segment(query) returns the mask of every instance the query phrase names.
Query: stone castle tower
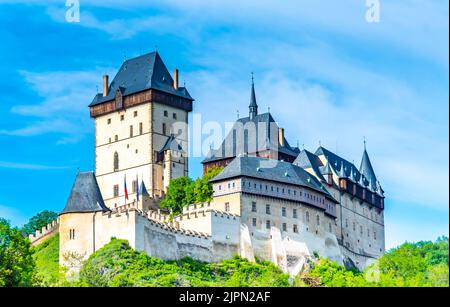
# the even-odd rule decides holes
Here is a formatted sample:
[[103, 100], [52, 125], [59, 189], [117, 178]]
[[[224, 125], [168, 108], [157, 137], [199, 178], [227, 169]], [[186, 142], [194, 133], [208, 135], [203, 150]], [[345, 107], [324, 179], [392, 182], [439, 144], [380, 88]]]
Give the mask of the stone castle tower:
[[[95, 120], [95, 174], [106, 206], [110, 208], [122, 205], [126, 202], [131, 202], [136, 198], [136, 192], [140, 185], [144, 184], [151, 198], [157, 198], [163, 196], [170, 180], [188, 174], [187, 144], [188, 140], [188, 114], [192, 109], [193, 98], [189, 94], [187, 89], [178, 85], [178, 72], [176, 68], [172, 78], [161, 58], [157, 52], [153, 52], [125, 61], [110, 84], [108, 75], [103, 76], [103, 92], [96, 95], [90, 105], [90, 116]], [[125, 181], [129, 196], [128, 201], [125, 200]]]

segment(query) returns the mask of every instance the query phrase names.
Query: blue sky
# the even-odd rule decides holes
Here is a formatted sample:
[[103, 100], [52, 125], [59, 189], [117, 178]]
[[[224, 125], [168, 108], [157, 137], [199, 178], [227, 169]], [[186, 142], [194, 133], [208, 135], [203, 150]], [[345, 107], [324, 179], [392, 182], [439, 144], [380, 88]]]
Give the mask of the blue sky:
[[[108, 1], [80, 0], [80, 23], [67, 23], [65, 0], [23, 1], [0, 0], [0, 57], [2, 61], [0, 68], [0, 109], [2, 116], [0, 123], [0, 215], [19, 225], [42, 209], [61, 210], [64, 206], [77, 170], [93, 169], [93, 123], [87, 110], [104, 73], [114, 75], [124, 59], [158, 49], [169, 70], [180, 68], [180, 78], [195, 99], [194, 112], [202, 114], [202, 121], [234, 121], [238, 109], [241, 115], [246, 113], [250, 95], [250, 71], [255, 73], [256, 93], [260, 111], [270, 110], [285, 132], [291, 144], [298, 142], [313, 152], [321, 144], [359, 166], [363, 148], [363, 136], [367, 138], [367, 148], [377, 175], [386, 193], [386, 239], [388, 248], [405, 241], [432, 240], [439, 235], [448, 235], [449, 219], [449, 168], [448, 101], [449, 95], [448, 28], [449, 8], [446, 0], [381, 0], [380, 23], [368, 23], [365, 19], [366, 9], [365, 0], [333, 1], [270, 1], [266, 0], [228, 1], [173, 0], [155, 1], [116, 0]], [[190, 160], [191, 177], [201, 174], [200, 157]]]

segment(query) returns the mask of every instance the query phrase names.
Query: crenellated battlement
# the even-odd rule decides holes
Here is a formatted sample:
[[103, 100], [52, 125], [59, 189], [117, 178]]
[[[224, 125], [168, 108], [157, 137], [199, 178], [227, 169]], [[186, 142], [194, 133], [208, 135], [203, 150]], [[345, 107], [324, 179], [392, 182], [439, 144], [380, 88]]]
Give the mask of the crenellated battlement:
[[30, 234], [28, 237], [30, 241], [33, 246], [37, 245], [43, 241], [45, 239], [52, 236], [57, 233], [58, 233], [59, 229], [59, 218], [49, 223], [45, 226], [40, 229], [35, 231], [35, 234]]

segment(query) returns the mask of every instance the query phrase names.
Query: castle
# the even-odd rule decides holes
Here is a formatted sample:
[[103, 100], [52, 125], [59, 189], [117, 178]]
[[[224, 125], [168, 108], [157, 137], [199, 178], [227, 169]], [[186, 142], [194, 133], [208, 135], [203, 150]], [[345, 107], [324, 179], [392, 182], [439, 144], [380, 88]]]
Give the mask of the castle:
[[360, 168], [321, 146], [314, 153], [290, 146], [284, 135], [284, 129], [279, 126], [270, 113], [259, 114], [253, 81], [248, 117], [239, 118], [218, 149], [212, 149], [202, 163], [204, 172], [213, 167], [223, 166], [223, 170], [210, 181], [213, 188], [213, 201], [186, 206], [181, 214], [171, 219], [166, 211], [159, 209], [159, 201], [165, 195], [170, 180], [188, 174], [188, 114], [193, 108], [193, 100], [186, 88], [178, 85], [178, 70], [171, 76], [157, 51], [125, 61], [110, 84], [108, 76], [103, 76], [103, 92], [96, 95], [88, 108], [95, 123], [95, 172], [78, 172], [65, 208], [59, 213], [59, 219], [29, 237], [33, 245], [56, 233], [60, 232], [60, 264], [76, 269], [84, 259], [110, 241], [111, 237], [127, 239], [133, 248], [163, 259], [178, 259], [187, 256], [204, 261], [215, 262], [237, 255], [254, 261], [255, 257], [272, 261], [286, 272], [294, 275], [301, 271], [305, 263], [316, 253], [345, 265], [363, 268], [385, 253], [384, 224], [384, 192], [376, 177], [365, 147]]

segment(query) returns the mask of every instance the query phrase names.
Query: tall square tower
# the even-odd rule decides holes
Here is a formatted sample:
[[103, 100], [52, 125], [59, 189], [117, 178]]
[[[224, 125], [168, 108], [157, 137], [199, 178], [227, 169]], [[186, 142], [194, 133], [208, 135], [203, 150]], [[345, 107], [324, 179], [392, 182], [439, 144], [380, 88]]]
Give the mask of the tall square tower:
[[[154, 198], [163, 196], [170, 180], [188, 174], [188, 160], [187, 156], [188, 140], [188, 114], [192, 109], [193, 100], [186, 88], [178, 86], [178, 70], [174, 69], [174, 77], [171, 76], [157, 51], [133, 58], [124, 62], [111, 83], [107, 75], [103, 76], [103, 92], [96, 95], [90, 105], [90, 116], [95, 120], [95, 174], [106, 205], [110, 208], [132, 202], [136, 197], [136, 191], [142, 181], [144, 183], [150, 196]], [[129, 199], [125, 201], [125, 183], [127, 187]]]

